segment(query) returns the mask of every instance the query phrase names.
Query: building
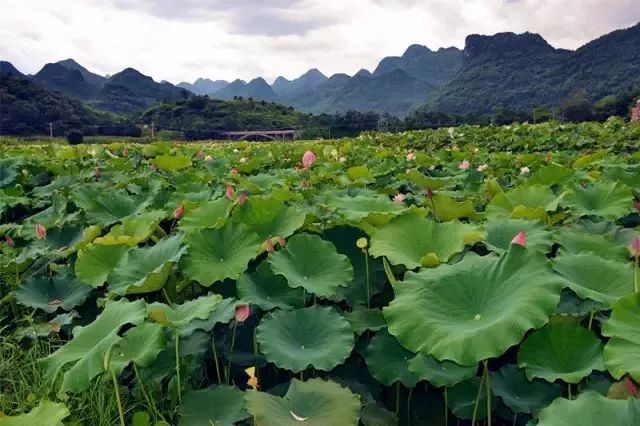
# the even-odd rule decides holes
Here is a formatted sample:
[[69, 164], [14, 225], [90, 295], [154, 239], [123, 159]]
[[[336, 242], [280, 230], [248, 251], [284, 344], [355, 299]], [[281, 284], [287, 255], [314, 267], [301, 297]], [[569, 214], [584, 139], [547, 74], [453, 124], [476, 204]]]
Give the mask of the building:
[[631, 122], [640, 122], [640, 99], [638, 99], [635, 107], [632, 107], [631, 112]]

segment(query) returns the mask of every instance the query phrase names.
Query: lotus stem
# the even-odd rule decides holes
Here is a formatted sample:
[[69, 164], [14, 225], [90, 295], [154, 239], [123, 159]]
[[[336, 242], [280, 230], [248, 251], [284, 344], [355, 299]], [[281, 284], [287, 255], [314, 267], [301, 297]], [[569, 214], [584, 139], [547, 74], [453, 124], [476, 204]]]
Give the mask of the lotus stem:
[[516, 413], [515, 412], [513, 421], [512, 426], [515, 426], [516, 425], [518, 413]]
[[154, 417], [158, 417], [158, 411], [155, 403], [150, 397], [147, 391], [138, 369], [138, 368], [134, 361], [132, 364], [135, 376], [142, 394], [149, 407], [154, 413]]
[[255, 368], [255, 376], [259, 383], [260, 378], [259, 376], [259, 372], [257, 360], [259, 350], [258, 349], [258, 344], [256, 334], [257, 326], [253, 331], [253, 348], [255, 360], [256, 361], [254, 366]]
[[400, 407], [400, 381], [396, 382], [396, 402], [395, 413], [396, 417], [399, 417]]
[[487, 415], [488, 421], [487, 425], [490, 426], [492, 425], [492, 416], [491, 395], [491, 391], [490, 376], [488, 366], [488, 362], [486, 359], [484, 362], [484, 373], [486, 376], [485, 384], [486, 388], [487, 408]]
[[302, 289], [302, 296], [303, 302], [302, 307], [305, 307], [306, 305], [306, 291], [304, 287]]
[[634, 290], [636, 294], [640, 293], [640, 286], [638, 280], [638, 271], [640, 259], [640, 255], [636, 255], [635, 257], [634, 276]]
[[365, 269], [366, 285], [367, 307], [368, 308], [370, 308], [370, 297], [371, 299], [370, 290], [370, 275], [369, 268], [368, 251], [365, 249], [363, 249], [364, 256], [365, 260]]
[[568, 385], [568, 399], [571, 400], [572, 400], [572, 394], [571, 385], [570, 383], [566, 384]]
[[219, 385], [220, 384], [222, 384], [221, 376], [218, 358], [215, 342], [215, 336], [212, 335], [212, 346], [216, 371]]
[[176, 327], [175, 334], [175, 347], [176, 369], [176, 377], [177, 383], [178, 401], [180, 405], [181, 403], [181, 384], [180, 369], [179, 346], [179, 332], [177, 328]]
[[304, 381], [304, 370], [301, 370], [300, 373], [300, 380], [303, 381]]
[[410, 426], [411, 422], [411, 409], [410, 411], [411, 405], [411, 400], [413, 389], [414, 388], [409, 388], [407, 404], [407, 426]]
[[[232, 335], [232, 339], [230, 349], [230, 357], [232, 354], [234, 349], [236, 333], [237, 326], [238, 322], [236, 320], [233, 327]], [[227, 384], [230, 385], [231, 383], [231, 360], [228, 361], [226, 376], [227, 374]]]
[[448, 410], [448, 396], [447, 387], [444, 387], [444, 398], [445, 416], [445, 426], [448, 426], [448, 417], [449, 419]]
[[476, 426], [477, 411], [479, 403], [481, 393], [484, 383], [485, 379], [485, 375], [483, 374], [480, 381], [474, 407], [472, 418], [472, 426]]
[[114, 371], [113, 368], [109, 368], [111, 377], [112, 379], [115, 393], [118, 410], [119, 414], [120, 422], [121, 426], [126, 426], [125, 422], [123, 409], [121, 401], [118, 382]]
[[590, 330], [592, 329], [592, 325], [595, 312], [595, 311], [593, 308], [590, 313], [588, 324], [588, 330]]

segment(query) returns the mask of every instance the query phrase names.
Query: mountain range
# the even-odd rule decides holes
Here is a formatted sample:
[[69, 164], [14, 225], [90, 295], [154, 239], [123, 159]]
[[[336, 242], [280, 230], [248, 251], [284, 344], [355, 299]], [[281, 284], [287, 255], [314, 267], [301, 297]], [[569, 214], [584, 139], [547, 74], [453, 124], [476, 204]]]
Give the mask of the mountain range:
[[[332, 113], [356, 110], [403, 116], [415, 110], [461, 114], [491, 114], [501, 109], [526, 111], [536, 107], [557, 107], [577, 93], [592, 103], [608, 95], [615, 95], [640, 85], [640, 23], [632, 27], [612, 32], [588, 43], [574, 51], [554, 48], [538, 34], [499, 33], [494, 35], [468, 35], [463, 50], [452, 47], [433, 50], [421, 45], [410, 45], [402, 55], [383, 58], [372, 72], [363, 69], [354, 75], [338, 74], [327, 76], [315, 68], [292, 80], [280, 76], [270, 85], [261, 76], [248, 81], [237, 79], [231, 82], [201, 78], [192, 83], [183, 82], [177, 85], [156, 81], [130, 67], [107, 78], [93, 73], [71, 59], [47, 64], [36, 74], [27, 77], [44, 88], [58, 91], [65, 95], [85, 102], [94, 107], [121, 114], [139, 114], [156, 103], [184, 100], [195, 94], [225, 100], [241, 97], [280, 103], [309, 113]], [[23, 75], [8, 62], [0, 62], [0, 72]]]

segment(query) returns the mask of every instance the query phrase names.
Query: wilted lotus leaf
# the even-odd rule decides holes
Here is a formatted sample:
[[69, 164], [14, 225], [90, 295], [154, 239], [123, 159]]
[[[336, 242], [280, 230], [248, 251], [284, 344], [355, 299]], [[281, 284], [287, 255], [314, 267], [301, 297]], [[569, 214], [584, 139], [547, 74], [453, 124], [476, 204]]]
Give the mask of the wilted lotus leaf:
[[611, 306], [622, 297], [633, 292], [633, 267], [629, 264], [603, 258], [596, 254], [591, 253], [567, 254], [563, 253], [557, 257], [553, 263], [553, 268], [563, 281], [565, 286], [571, 289], [581, 298], [587, 298], [603, 304], [607, 307]]
[[518, 354], [518, 361], [519, 367], [524, 369], [529, 380], [536, 378], [541, 378], [551, 382], [560, 379], [568, 383], [577, 383], [595, 370], [600, 371], [605, 370], [602, 354], [602, 343], [593, 332], [583, 327], [571, 318], [557, 318], [542, 328], [529, 335], [521, 345]]
[[229, 278], [236, 279], [246, 270], [248, 262], [258, 256], [261, 240], [247, 225], [227, 223], [222, 229], [207, 229], [200, 232], [186, 235], [185, 241], [189, 247], [187, 255], [183, 257], [181, 265], [186, 276], [197, 281], [204, 286], [210, 286], [215, 282]]
[[581, 394], [574, 400], [559, 398], [540, 412], [538, 426], [565, 426], [569, 425], [592, 426], [614, 425], [619, 426], [635, 426], [640, 424], [640, 400], [636, 399], [619, 400], [609, 399], [595, 392], [590, 391]]
[[602, 334], [610, 338], [604, 349], [604, 361], [607, 368], [610, 373], [614, 378], [619, 379], [627, 373], [633, 377], [636, 381], [640, 381], [640, 329], [638, 319], [640, 316], [640, 297], [636, 294], [630, 294], [617, 301], [613, 306], [611, 316], [607, 322], [602, 326]]
[[264, 392], [251, 391], [245, 392], [245, 404], [249, 412], [254, 416], [256, 423], [262, 426], [298, 426], [302, 424], [310, 426], [354, 426], [358, 425], [361, 407], [360, 398], [349, 390], [334, 382], [317, 378], [303, 382], [293, 379], [285, 396], [281, 398]]
[[389, 326], [389, 331], [405, 347], [415, 352], [432, 355], [439, 360], [450, 360], [462, 365], [472, 365], [482, 360], [499, 356], [510, 347], [518, 343], [527, 331], [545, 324], [558, 303], [560, 294], [558, 281], [554, 278], [546, 258], [540, 253], [518, 245], [513, 245], [502, 257], [468, 254], [459, 263], [405, 274], [405, 280], [394, 287], [395, 298], [383, 312]]
[[244, 224], [248, 226], [263, 240], [270, 237], [289, 237], [304, 224], [306, 216], [302, 209], [285, 205], [284, 203], [274, 198], [259, 196], [251, 196], [244, 205], [236, 207], [232, 217], [234, 222]]
[[[145, 317], [145, 303], [142, 299], [129, 303], [125, 298], [115, 302], [107, 303], [104, 310], [93, 322], [86, 326], [73, 328], [73, 339], [50, 355], [40, 361], [45, 369], [45, 378], [49, 386], [57, 388], [61, 392], [77, 392], [84, 391], [94, 377], [104, 372], [104, 357], [111, 348], [123, 339], [118, 334], [121, 327], [127, 324], [137, 325], [143, 322]], [[62, 373], [62, 383], [57, 387], [59, 377]], [[70, 366], [63, 373], [62, 369], [66, 366]]]
[[285, 248], [277, 251], [267, 258], [272, 270], [275, 274], [283, 275], [287, 279], [289, 287], [296, 288], [302, 287], [307, 291], [321, 296], [328, 297], [335, 295], [338, 287], [347, 287], [353, 279], [353, 268], [347, 256], [337, 253], [335, 246], [328, 241], [323, 240], [320, 236], [304, 233], [295, 235], [287, 241]]
[[447, 262], [454, 254], [462, 251], [466, 243], [471, 242], [479, 237], [472, 227], [458, 222], [438, 223], [414, 213], [410, 213], [395, 218], [387, 224], [380, 227], [371, 238], [371, 245], [370, 252], [374, 257], [386, 256], [392, 264], [397, 265], [401, 264], [411, 269], [421, 266], [435, 266], [443, 262]]
[[63, 426], [64, 424], [62, 420], [70, 415], [69, 409], [62, 403], [57, 403], [47, 400], [41, 400], [37, 406], [27, 413], [13, 416], [4, 416], [0, 415], [0, 426], [17, 426], [36, 425], [59, 426]]
[[595, 183], [586, 187], [578, 186], [573, 187], [573, 191], [567, 199], [566, 203], [573, 211], [578, 216], [594, 215], [600, 217], [613, 220], [625, 215], [630, 211], [632, 196], [631, 189], [625, 185], [619, 182], [604, 182], [602, 183]]
[[304, 370], [310, 365], [319, 370], [328, 371], [344, 361], [350, 354], [354, 344], [354, 335], [349, 323], [332, 308], [315, 306], [313, 307], [288, 311], [280, 310], [267, 314], [261, 321], [255, 334], [260, 345], [260, 350], [268, 361], [273, 363], [280, 368], [291, 370], [297, 372]]
[[212, 425], [221, 426], [232, 426], [243, 420], [247, 419], [251, 415], [244, 409], [244, 392], [237, 387], [224, 385], [213, 385], [205, 389], [189, 391], [183, 395], [179, 413], [180, 417], [179, 426], [208, 426]]
[[385, 329], [377, 333], [371, 340], [366, 350], [365, 359], [368, 368], [374, 378], [384, 385], [390, 386], [397, 382], [401, 383], [408, 388], [414, 387], [419, 380], [418, 376], [409, 370], [409, 360], [414, 357], [414, 354], [408, 351], [399, 344], [394, 337], [389, 334]]
[[450, 361], [438, 361], [431, 356], [424, 355], [419, 353], [413, 358], [409, 360], [408, 370], [416, 375], [421, 380], [425, 380], [437, 387], [451, 387], [461, 382], [469, 379], [475, 375], [477, 371], [477, 365], [469, 366], [462, 366]]
[[254, 273], [245, 273], [238, 279], [237, 284], [238, 296], [242, 299], [258, 306], [263, 310], [268, 311], [276, 308], [285, 309], [291, 309], [294, 307], [302, 307], [302, 296], [300, 290], [288, 287], [286, 278], [281, 275], [275, 275], [267, 263], [263, 261], [256, 269]]
[[520, 413], [535, 414], [548, 405], [556, 398], [562, 396], [563, 388], [560, 384], [550, 384], [540, 380], [529, 381], [526, 377], [524, 371], [519, 369], [514, 365], [506, 365], [495, 373], [491, 379], [493, 393], [501, 398], [506, 405], [515, 413]]

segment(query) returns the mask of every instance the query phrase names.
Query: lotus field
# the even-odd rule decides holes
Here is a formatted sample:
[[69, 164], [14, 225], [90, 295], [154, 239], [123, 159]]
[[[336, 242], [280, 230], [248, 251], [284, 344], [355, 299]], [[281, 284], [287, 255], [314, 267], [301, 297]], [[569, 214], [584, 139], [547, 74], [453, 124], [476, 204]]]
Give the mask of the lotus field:
[[[5, 145], [0, 148], [1, 345], [27, 355], [37, 345], [42, 353], [18, 369], [0, 359], [0, 425], [55, 425], [70, 424], [322, 426], [381, 425], [640, 425], [640, 127], [612, 120], [604, 124], [522, 125], [498, 128], [465, 127], [395, 134], [368, 134], [350, 140], [282, 143], [237, 143], [65, 145]], [[104, 390], [115, 405], [78, 403]]]

